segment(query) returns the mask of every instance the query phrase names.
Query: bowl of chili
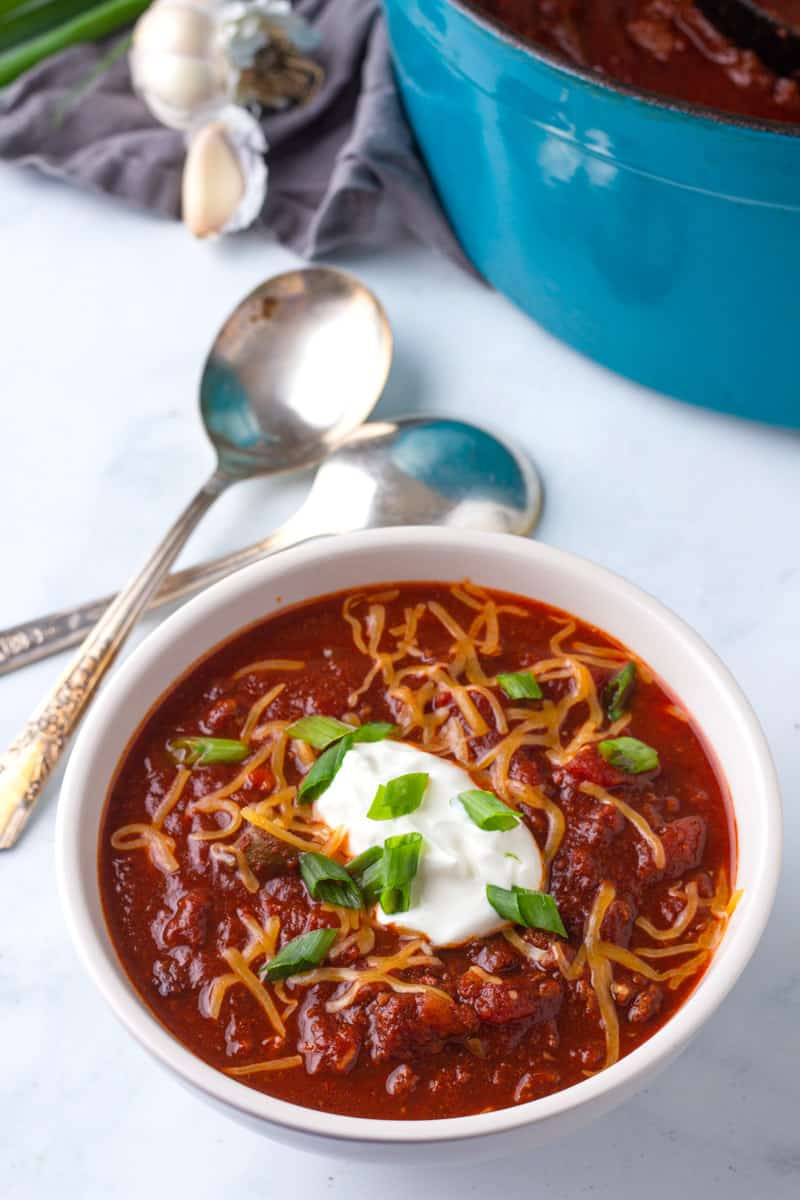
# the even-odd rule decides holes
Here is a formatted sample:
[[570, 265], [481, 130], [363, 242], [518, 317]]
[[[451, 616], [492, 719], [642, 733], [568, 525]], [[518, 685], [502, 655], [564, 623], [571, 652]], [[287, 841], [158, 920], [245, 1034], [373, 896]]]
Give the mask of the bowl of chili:
[[379, 1159], [491, 1157], [568, 1133], [631, 1095], [682, 1049], [728, 993], [757, 945], [773, 900], [780, 857], [780, 805], [773, 765], [757, 720], [735, 681], [699, 637], [650, 596], [598, 566], [533, 541], [430, 529], [392, 529], [296, 548], [235, 574], [186, 604], [147, 639], [116, 674], [83, 727], [65, 775], [57, 821], [57, 868], [64, 913], [80, 958], [117, 1017], [158, 1061], [225, 1111], [268, 1136], [310, 1149]]
[[399, 89], [413, 129], [451, 223], [469, 257], [486, 278], [562, 340], [624, 375], [686, 401], [792, 427], [800, 423], [792, 333], [793, 281], [800, 267], [800, 93], [795, 79], [778, 79], [753, 54], [716, 35], [692, 0], [628, 0], [622, 5], [529, 0], [384, 0]]

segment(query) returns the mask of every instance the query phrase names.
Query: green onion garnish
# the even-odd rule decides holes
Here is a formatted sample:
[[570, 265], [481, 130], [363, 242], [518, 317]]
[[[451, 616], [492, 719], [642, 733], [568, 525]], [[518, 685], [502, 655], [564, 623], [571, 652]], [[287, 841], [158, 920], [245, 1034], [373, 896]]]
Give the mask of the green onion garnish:
[[362, 894], [364, 904], [369, 907], [376, 903], [383, 885], [383, 870], [384, 850], [383, 846], [372, 846], [346, 865], [346, 870], [356, 881]]
[[383, 848], [380, 846], [374, 846], [369, 848], [348, 863], [345, 869], [352, 877], [357, 879], [361, 875], [370, 867], [383, 858]]
[[520, 816], [491, 793], [476, 788], [460, 793], [457, 797], [474, 824], [484, 831], [508, 831], [520, 823]]
[[395, 778], [384, 784], [379, 785], [372, 803], [367, 813], [367, 817], [373, 820], [388, 820], [409, 814], [419, 808], [429, 781], [429, 775], [425, 773], [409, 773]]
[[602, 693], [602, 699], [608, 718], [612, 722], [619, 720], [627, 710], [630, 697], [636, 678], [636, 668], [634, 662], [628, 662], [607, 681]]
[[486, 888], [487, 900], [501, 917], [518, 925], [550, 931], [566, 937], [567, 933], [562, 921], [555, 901], [551, 895], [516, 886], [509, 890], [490, 884]]
[[272, 982], [312, 969], [320, 964], [325, 958], [339, 931], [335, 928], [322, 928], [300, 935], [285, 945], [277, 955], [260, 969], [259, 973], [262, 979]]
[[384, 855], [382, 863], [382, 889], [380, 893], [380, 906], [387, 915], [405, 912], [410, 908], [410, 897], [411, 883], [417, 873], [423, 840], [420, 833], [415, 832], [387, 838], [384, 844]]
[[[325, 791], [339, 770], [347, 752], [354, 744], [379, 741], [390, 736], [396, 731], [396, 727], [388, 723], [368, 723], [355, 729], [337, 722], [349, 730], [330, 743], [303, 778], [298, 789], [297, 799], [301, 803], [310, 803]], [[294, 724], [299, 724], [307, 718], [302, 718]], [[330, 721], [330, 717], [323, 720]]]
[[333, 860], [319, 853], [309, 852], [300, 855], [299, 860], [300, 873], [307, 888], [313, 899], [346, 908], [359, 909], [363, 907], [363, 897], [357, 884], [345, 868]]
[[502, 673], [497, 676], [497, 681], [505, 695], [511, 699], [543, 699], [543, 694], [537, 680], [530, 670], [513, 673]]
[[354, 743], [373, 743], [390, 737], [397, 731], [397, 727], [391, 723], [379, 722], [366, 723], [356, 728], [353, 735]]
[[384, 870], [385, 864], [385, 851], [383, 847], [379, 847], [380, 853], [379, 857], [363, 870], [358, 877], [358, 882], [364, 897], [365, 905], [370, 906], [377, 902], [383, 889], [385, 876]]
[[237, 740], [202, 736], [190, 736], [175, 739], [167, 743], [167, 750], [177, 763], [189, 766], [219, 763], [236, 763], [242, 761], [249, 752], [249, 747], [243, 742]]
[[659, 757], [656, 750], [636, 738], [628, 737], [616, 738], [599, 742], [598, 749], [604, 760], [614, 767], [629, 774], [638, 774], [654, 770], [659, 767]]
[[287, 728], [286, 732], [289, 737], [302, 741], [318, 749], [324, 749], [334, 742], [354, 731], [354, 727], [332, 717], [317, 715], [310, 715], [298, 719]]
[[300, 718], [287, 728], [287, 734], [291, 737], [305, 742], [318, 749], [323, 749], [346, 736], [353, 735], [353, 743], [379, 741], [391, 735], [396, 727], [388, 723], [376, 722], [354, 727], [333, 717], [315, 714]]
[[325, 791], [332, 781], [338, 771], [347, 752], [353, 744], [353, 735], [351, 732], [327, 748], [316, 760], [310, 769], [303, 778], [298, 789], [297, 798], [299, 803], [310, 803]]

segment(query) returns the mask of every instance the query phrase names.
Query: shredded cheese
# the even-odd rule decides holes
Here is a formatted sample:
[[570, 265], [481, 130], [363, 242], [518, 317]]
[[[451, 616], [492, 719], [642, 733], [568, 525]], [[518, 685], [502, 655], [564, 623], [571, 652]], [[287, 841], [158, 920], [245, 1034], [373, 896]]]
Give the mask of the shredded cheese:
[[300, 1054], [281, 1058], [253, 1063], [236, 1067], [226, 1068], [226, 1073], [235, 1077], [243, 1077], [253, 1074], [293, 1068], [301, 1065], [303, 1060]]
[[606, 1053], [605, 1066], [611, 1066], [619, 1058], [619, 1026], [615, 1003], [611, 993], [613, 974], [606, 952], [608, 944], [600, 941], [600, 932], [604, 917], [615, 896], [615, 887], [607, 880], [599, 887], [587, 924], [585, 939], [586, 958], [589, 966], [591, 981], [597, 1000], [606, 1041]]
[[190, 839], [198, 841], [214, 841], [228, 837], [240, 828], [242, 821], [241, 813], [238, 805], [230, 799], [213, 797], [193, 801], [187, 807], [187, 813], [192, 814], [196, 813], [213, 814], [219, 812], [225, 812], [229, 818], [229, 822], [226, 826], [209, 830], [196, 830], [189, 834]]
[[272, 659], [252, 662], [244, 666], [235, 672], [233, 678], [237, 680], [247, 675], [270, 671], [295, 671], [303, 669], [305, 665], [304, 660]]
[[183, 767], [178, 769], [175, 779], [165, 796], [156, 809], [150, 822], [136, 822], [127, 824], [119, 828], [111, 835], [110, 842], [114, 849], [126, 851], [141, 849], [146, 850], [153, 865], [164, 874], [171, 874], [179, 870], [179, 864], [175, 856], [176, 844], [174, 838], [164, 833], [161, 827], [180, 799], [190, 774], [190, 769]]
[[246, 743], [249, 742], [256, 727], [260, 716], [277, 698], [285, 688], [285, 683], [279, 683], [269, 690], [251, 706], [240, 734], [240, 740]]
[[636, 829], [649, 846], [656, 867], [660, 870], [664, 868], [666, 861], [666, 856], [662, 841], [652, 828], [643, 815], [639, 813], [628, 804], [610, 793], [598, 785], [584, 781], [580, 786], [580, 791], [618, 809], [622, 814]]

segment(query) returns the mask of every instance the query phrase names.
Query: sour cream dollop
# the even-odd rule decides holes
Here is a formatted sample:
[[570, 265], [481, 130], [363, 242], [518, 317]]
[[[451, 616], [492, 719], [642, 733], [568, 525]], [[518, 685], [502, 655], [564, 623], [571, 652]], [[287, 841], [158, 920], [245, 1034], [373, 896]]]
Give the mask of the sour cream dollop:
[[[397, 834], [419, 832], [424, 840], [419, 868], [411, 889], [411, 906], [406, 913], [389, 916], [377, 905], [377, 921], [421, 931], [434, 946], [454, 945], [489, 934], [506, 924], [486, 899], [486, 885], [490, 883], [509, 889], [514, 885], [539, 890], [543, 875], [541, 858], [536, 842], [522, 822], [509, 831], [482, 831], [469, 817], [457, 795], [476, 786], [466, 771], [454, 764], [411, 745], [392, 740], [354, 745], [348, 752], [330, 786], [315, 803], [315, 815], [332, 828], [346, 827], [350, 854], [355, 856]], [[419, 772], [427, 773], [430, 779], [421, 804], [412, 814], [386, 820], [372, 820], [367, 815], [378, 787], [401, 775]]]

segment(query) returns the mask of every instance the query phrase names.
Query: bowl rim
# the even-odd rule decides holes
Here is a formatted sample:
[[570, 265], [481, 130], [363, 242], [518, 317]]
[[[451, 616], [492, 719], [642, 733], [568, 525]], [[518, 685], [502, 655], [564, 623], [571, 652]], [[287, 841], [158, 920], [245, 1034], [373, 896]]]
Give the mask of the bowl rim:
[[694, 120], [702, 120], [751, 132], [785, 136], [791, 139], [800, 138], [800, 121], [787, 122], [766, 118], [750, 117], [710, 106], [667, 96], [659, 92], [624, 83], [592, 67], [582, 67], [555, 51], [514, 30], [482, 9], [478, 0], [442, 0], [443, 4], [456, 10], [477, 25], [514, 49], [539, 60], [560, 73], [580, 80], [606, 91], [657, 109], [685, 115]]
[[[649, 594], [613, 572], [577, 555], [520, 536], [425, 527], [397, 527], [342, 535], [290, 548], [230, 575], [187, 602], [145, 638], [114, 675], [86, 719], [65, 772], [56, 818], [56, 873], [62, 909], [72, 941], [85, 968], [118, 1019], [157, 1060], [210, 1098], [268, 1126], [342, 1143], [390, 1145], [454, 1142], [503, 1133], [574, 1114], [616, 1094], [619, 1100], [633, 1090], [638, 1077], [652, 1074], [687, 1043], [728, 994], [755, 950], [771, 910], [779, 876], [782, 834], [778, 781], [766, 739], [751, 706], [726, 666], [686, 623]], [[100, 750], [99, 736], [103, 722], [123, 705], [132, 684], [146, 675], [177, 634], [191, 628], [258, 582], [263, 587], [287, 571], [356, 551], [369, 557], [371, 548], [413, 551], [421, 546], [446, 546], [474, 554], [476, 539], [507, 555], [522, 555], [566, 573], [588, 587], [601, 585], [644, 611], [653, 624], [664, 623], [724, 692], [738, 721], [738, 735], [746, 739], [761, 786], [765, 842], [741, 921], [727, 935], [729, 950], [702, 979], [675, 1014], [650, 1039], [612, 1066], [560, 1092], [517, 1106], [469, 1116], [408, 1121], [348, 1116], [306, 1108], [257, 1092], [204, 1062], [178, 1041], [148, 1008], [125, 973], [102, 918], [102, 936], [93, 917], [98, 889], [96, 865], [90, 877], [81, 867], [83, 848], [81, 813], [84, 783]], [[94, 821], [91, 863], [96, 864], [97, 825]], [[207, 655], [214, 646], [199, 647], [195, 662]], [[106, 774], [104, 797], [117, 765]]]

